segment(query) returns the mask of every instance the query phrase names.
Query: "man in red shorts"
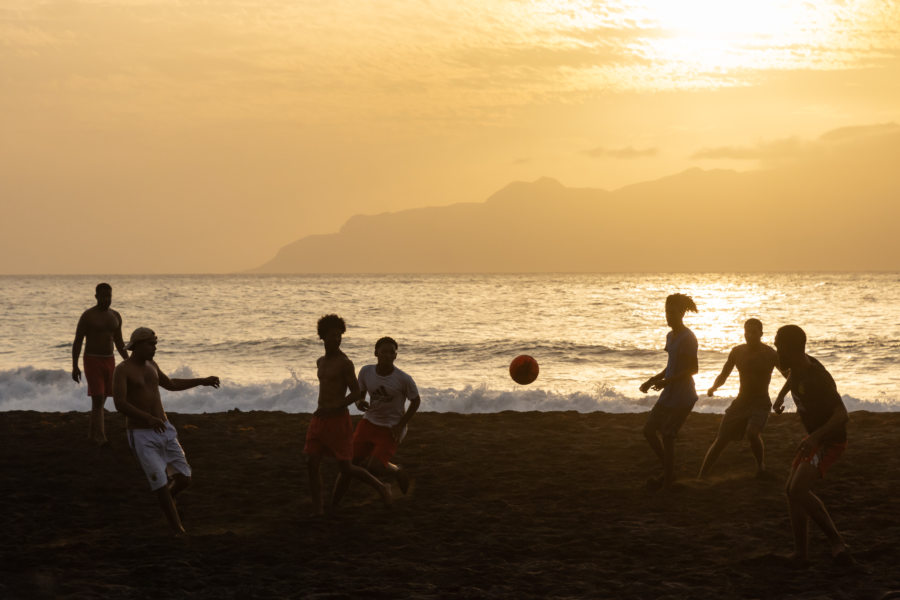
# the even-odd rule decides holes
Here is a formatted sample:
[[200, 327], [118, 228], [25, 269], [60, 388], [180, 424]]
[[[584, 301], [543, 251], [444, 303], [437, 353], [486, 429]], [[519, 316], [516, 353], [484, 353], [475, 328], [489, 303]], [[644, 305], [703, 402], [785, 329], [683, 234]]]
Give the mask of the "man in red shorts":
[[79, 383], [82, 375], [77, 363], [85, 338], [86, 344], [83, 362], [88, 395], [92, 398], [92, 409], [89, 424], [89, 439], [99, 446], [107, 445], [104, 418], [104, 406], [106, 398], [113, 396], [113, 376], [115, 365], [113, 350], [114, 346], [124, 360], [128, 359], [121, 331], [122, 319], [118, 312], [111, 309], [111, 286], [107, 283], [99, 283], [95, 289], [96, 306], [85, 311], [78, 321], [75, 338], [72, 348], [72, 379]]
[[[365, 464], [370, 471], [379, 476], [395, 478], [403, 494], [407, 492], [410, 480], [405, 470], [390, 462], [406, 433], [408, 424], [418, 409], [421, 401], [417, 387], [411, 376], [394, 366], [398, 349], [398, 343], [392, 337], [383, 337], [376, 342], [375, 349], [377, 364], [363, 366], [359, 374], [360, 399], [356, 406], [366, 412], [357, 425], [353, 438], [353, 464]], [[346, 491], [350, 480], [340, 475], [335, 488], [333, 503], [337, 505]], [[367, 391], [372, 402], [367, 405], [364, 401]]]
[[[787, 558], [793, 567], [805, 567], [808, 563], [808, 522], [810, 518], [821, 528], [829, 541], [831, 554], [837, 564], [850, 564], [852, 560], [848, 549], [821, 500], [811, 490], [812, 485], [824, 476], [829, 468], [843, 454], [847, 443], [846, 426], [848, 414], [832, 377], [819, 361], [805, 353], [806, 334], [797, 325], [786, 325], [779, 329], [774, 340], [781, 367], [791, 370], [787, 384], [801, 420], [808, 434], [799, 445], [786, 486], [795, 547], [795, 552]], [[784, 396], [780, 394], [773, 407], [776, 414], [784, 410]]]
[[377, 490], [388, 507], [392, 500], [389, 488], [363, 468], [352, 464], [352, 421], [347, 407], [360, 399], [358, 384], [353, 363], [340, 349], [343, 334], [346, 330], [345, 322], [341, 317], [332, 314], [324, 316], [318, 321], [317, 332], [324, 345], [325, 354], [317, 360], [317, 374], [320, 383], [317, 408], [308, 427], [304, 450], [308, 457], [307, 463], [314, 514], [324, 515], [324, 508], [320, 467], [323, 456], [330, 456], [337, 459], [341, 476], [359, 479]]

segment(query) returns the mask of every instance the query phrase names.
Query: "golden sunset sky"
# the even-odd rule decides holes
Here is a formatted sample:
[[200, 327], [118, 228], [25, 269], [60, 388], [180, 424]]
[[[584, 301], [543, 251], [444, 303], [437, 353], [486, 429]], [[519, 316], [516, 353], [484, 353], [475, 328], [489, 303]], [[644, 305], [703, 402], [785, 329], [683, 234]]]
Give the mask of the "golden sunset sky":
[[693, 168], [754, 170], [792, 159], [833, 129], [900, 123], [900, 3], [872, 1], [816, 2], [692, 0], [598, 1], [282, 1], [3, 0], [0, 4], [0, 273], [191, 273], [240, 271], [265, 263], [283, 246], [307, 235], [334, 232], [351, 216], [462, 202], [480, 202], [512, 181], [552, 177], [567, 186], [614, 189]]

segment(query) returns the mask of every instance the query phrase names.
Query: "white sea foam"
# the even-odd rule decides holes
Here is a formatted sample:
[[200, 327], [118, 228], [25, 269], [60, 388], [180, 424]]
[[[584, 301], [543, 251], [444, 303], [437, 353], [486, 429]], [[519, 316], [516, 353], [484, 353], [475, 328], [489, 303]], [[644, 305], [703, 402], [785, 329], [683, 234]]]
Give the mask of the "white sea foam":
[[[505, 411], [561, 411], [625, 413], [648, 411], [657, 399], [656, 395], [630, 397], [607, 385], [598, 385], [589, 393], [561, 393], [535, 388], [495, 389], [482, 385], [453, 389], [424, 387], [420, 389], [423, 402], [420, 410], [433, 412], [490, 413]], [[279, 411], [295, 413], [309, 413], [315, 410], [319, 385], [293, 377], [276, 382], [244, 384], [224, 379], [219, 389], [200, 387], [180, 392], [162, 392], [164, 406], [168, 411], [188, 413], [221, 412], [233, 409]], [[87, 411], [90, 405], [84, 382], [77, 385], [66, 371], [25, 367], [0, 372], [0, 411], [20, 410], [55, 411]], [[895, 409], [897, 402], [886, 397], [869, 400], [859, 399], [846, 395], [842, 398], [849, 411], [864, 410], [875, 412], [888, 412]], [[722, 413], [733, 398], [726, 396], [707, 397], [702, 394], [693, 410], [702, 413]], [[189, 367], [183, 366], [168, 374], [174, 378], [190, 378], [198, 376]], [[114, 410], [111, 399], [106, 407]], [[788, 410], [793, 410], [792, 403], [788, 400]]]

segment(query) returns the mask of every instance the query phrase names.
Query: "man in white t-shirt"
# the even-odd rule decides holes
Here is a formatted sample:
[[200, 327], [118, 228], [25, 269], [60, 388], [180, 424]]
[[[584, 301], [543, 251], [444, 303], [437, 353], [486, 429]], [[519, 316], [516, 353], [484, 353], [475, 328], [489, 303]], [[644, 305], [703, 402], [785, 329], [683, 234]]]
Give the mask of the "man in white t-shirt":
[[[360, 399], [356, 406], [365, 413], [356, 426], [353, 437], [353, 460], [355, 464], [364, 465], [376, 476], [395, 478], [402, 492], [407, 493], [410, 481], [406, 471], [391, 462], [399, 444], [406, 435], [407, 425], [419, 408], [420, 398], [417, 387], [411, 376], [394, 366], [398, 349], [397, 341], [389, 337], [383, 337], [376, 342], [375, 349], [378, 364], [362, 366], [359, 375]], [[339, 475], [333, 498], [333, 505], [337, 505], [347, 488], [350, 480]], [[365, 397], [368, 392], [371, 401], [366, 404]]]

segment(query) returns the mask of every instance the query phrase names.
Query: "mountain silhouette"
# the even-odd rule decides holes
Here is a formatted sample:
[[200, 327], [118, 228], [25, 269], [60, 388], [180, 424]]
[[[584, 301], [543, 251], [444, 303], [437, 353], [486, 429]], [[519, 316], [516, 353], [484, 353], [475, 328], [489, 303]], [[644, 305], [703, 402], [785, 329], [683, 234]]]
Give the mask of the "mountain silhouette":
[[679, 174], [610, 191], [567, 187], [551, 178], [509, 184], [484, 201], [351, 217], [337, 233], [307, 236], [282, 248], [273, 259], [251, 272], [270, 273], [519, 272], [776, 271], [900, 271], [896, 226], [900, 217], [900, 127], [892, 124], [878, 127], [845, 128], [824, 135], [786, 163], [752, 171], [690, 169]]

